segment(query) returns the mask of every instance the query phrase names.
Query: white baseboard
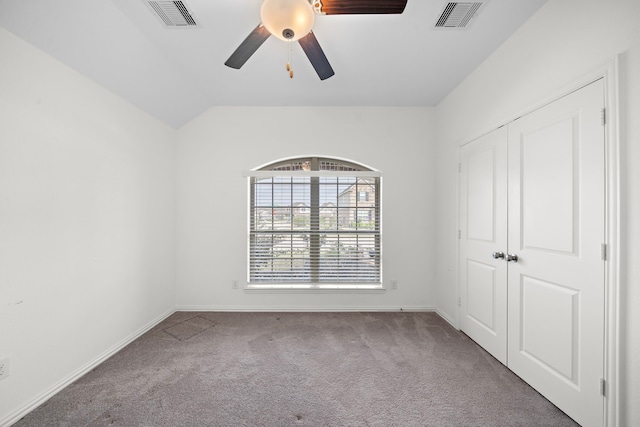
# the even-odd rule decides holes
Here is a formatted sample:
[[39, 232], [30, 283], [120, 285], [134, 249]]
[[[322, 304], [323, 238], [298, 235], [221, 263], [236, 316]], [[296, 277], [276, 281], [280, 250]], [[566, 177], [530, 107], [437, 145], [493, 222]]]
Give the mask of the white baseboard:
[[15, 423], [69, 385], [87, 373], [145, 333], [175, 312], [175, 309], [172, 308], [151, 321], [110, 348], [106, 351], [71, 374], [37, 396], [24, 406], [11, 413], [0, 421], [0, 427], [7, 427]]
[[439, 308], [435, 308], [435, 310], [434, 310], [436, 313], [437, 314], [446, 321], [454, 328], [458, 330], [458, 328], [455, 323], [455, 322], [451, 317], [441, 310]]
[[230, 312], [399, 312], [403, 311], [408, 312], [436, 312], [436, 307], [414, 306], [393, 307], [383, 306], [332, 307], [315, 306], [313, 307], [263, 307], [257, 306], [253, 307], [241, 306], [235, 306], [199, 305], [177, 305], [174, 311], [207, 311]]

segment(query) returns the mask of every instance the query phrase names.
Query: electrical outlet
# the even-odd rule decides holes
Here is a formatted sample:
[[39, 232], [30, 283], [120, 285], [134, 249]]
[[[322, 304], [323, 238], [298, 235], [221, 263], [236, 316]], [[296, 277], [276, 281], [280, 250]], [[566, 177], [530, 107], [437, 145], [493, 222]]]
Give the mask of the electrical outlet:
[[397, 289], [398, 287], [398, 280], [391, 280], [390, 282], [392, 290], [393, 289]]
[[10, 361], [9, 357], [6, 357], [0, 360], [0, 380], [1, 380], [9, 376], [10, 370]]
[[233, 280], [232, 283], [232, 288], [234, 289], [238, 289], [239, 287], [239, 282], [237, 280]]

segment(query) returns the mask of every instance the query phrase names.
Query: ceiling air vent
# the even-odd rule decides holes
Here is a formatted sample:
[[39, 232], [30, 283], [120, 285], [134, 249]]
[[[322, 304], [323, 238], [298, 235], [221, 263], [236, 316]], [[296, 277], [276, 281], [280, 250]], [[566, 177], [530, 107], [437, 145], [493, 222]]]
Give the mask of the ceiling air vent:
[[477, 15], [484, 4], [483, 2], [448, 2], [444, 8], [435, 25], [435, 28], [448, 29], [457, 29], [469, 27], [472, 22]]
[[184, 1], [165, 1], [159, 0], [155, 1], [149, 0], [144, 0], [157, 17], [163, 22], [166, 27], [171, 28], [181, 28], [197, 26], [197, 23]]

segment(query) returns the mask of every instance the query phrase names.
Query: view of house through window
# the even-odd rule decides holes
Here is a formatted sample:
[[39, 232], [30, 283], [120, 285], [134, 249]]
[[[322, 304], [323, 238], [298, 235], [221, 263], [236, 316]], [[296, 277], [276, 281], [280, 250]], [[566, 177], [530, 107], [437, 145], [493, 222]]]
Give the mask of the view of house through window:
[[345, 161], [321, 158], [302, 158], [272, 164], [253, 173], [250, 179], [249, 282], [253, 284], [324, 284], [381, 284], [380, 233], [380, 182], [379, 173]]

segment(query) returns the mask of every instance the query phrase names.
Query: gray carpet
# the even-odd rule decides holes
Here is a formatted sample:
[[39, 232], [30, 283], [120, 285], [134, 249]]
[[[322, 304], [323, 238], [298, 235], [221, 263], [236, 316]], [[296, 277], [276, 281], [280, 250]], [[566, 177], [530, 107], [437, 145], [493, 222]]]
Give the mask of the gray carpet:
[[258, 313], [179, 312], [173, 315], [18, 422], [15, 427], [47, 426], [576, 426], [574, 422], [469, 339], [433, 313]]

